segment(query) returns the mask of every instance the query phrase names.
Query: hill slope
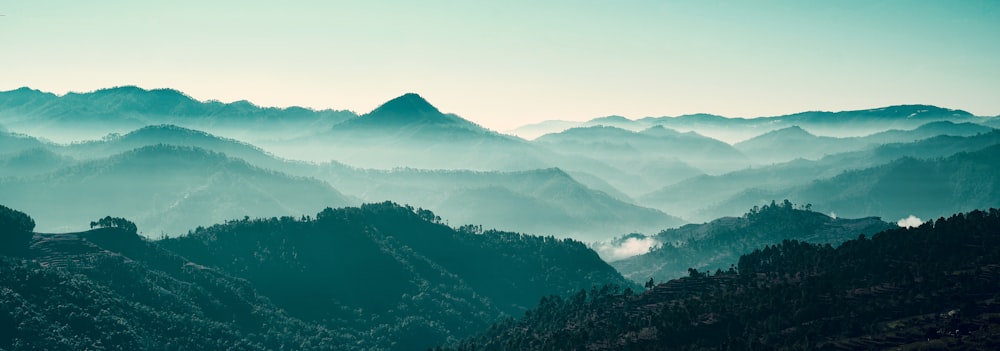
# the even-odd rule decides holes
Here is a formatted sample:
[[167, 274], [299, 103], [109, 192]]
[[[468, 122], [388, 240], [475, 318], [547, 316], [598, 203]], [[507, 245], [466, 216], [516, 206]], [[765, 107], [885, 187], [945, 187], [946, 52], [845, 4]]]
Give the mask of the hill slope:
[[[848, 171], [860, 170], [884, 165], [904, 157], [926, 159], [948, 157], [961, 152], [972, 152], [1000, 143], [1000, 130], [966, 137], [948, 136], [938, 136], [913, 142], [888, 144], [866, 150], [832, 155], [814, 161], [801, 159], [774, 165], [738, 171], [716, 176], [699, 176], [652, 192], [637, 198], [639, 204], [680, 216], [691, 221], [712, 219], [724, 216], [734, 216], [743, 213], [746, 209], [773, 199], [787, 198], [804, 203], [810, 202], [816, 204], [820, 200], [792, 198], [780, 192], [788, 189], [806, 185], [816, 180], [828, 179]], [[776, 192], [756, 197], [753, 202], [723, 207], [718, 205], [751, 188], [756, 192]], [[873, 215], [876, 213], [862, 213], [857, 216]]]
[[659, 245], [647, 253], [612, 262], [613, 266], [629, 279], [643, 281], [652, 278], [659, 282], [686, 276], [689, 268], [705, 271], [724, 270], [737, 263], [739, 256], [756, 248], [777, 244], [789, 239], [822, 244], [838, 244], [862, 234], [870, 235], [895, 226], [875, 218], [848, 219], [842, 218], [832, 218], [824, 214], [797, 208], [787, 201], [783, 203], [774, 203], [753, 209], [742, 217], [725, 217], [703, 224], [691, 224], [679, 228], [665, 230], [652, 237]]
[[740, 258], [737, 269], [712, 275], [694, 271], [688, 277], [657, 285], [640, 295], [628, 290], [616, 294], [613, 289], [583, 291], [571, 298], [546, 298], [522, 319], [505, 321], [476, 337], [452, 345], [455, 350], [504, 350], [585, 349], [589, 350], [660, 349], [708, 350], [733, 349], [803, 350], [810, 349], [966, 349], [983, 350], [1000, 348], [999, 322], [995, 317], [1000, 310], [1000, 291], [996, 288], [1000, 273], [1000, 209], [955, 215], [911, 229], [896, 229], [846, 242], [837, 248], [790, 241], [761, 249]]
[[51, 173], [24, 178], [0, 180], [0, 193], [5, 202], [33, 213], [46, 225], [42, 230], [63, 231], [83, 228], [91, 220], [109, 215], [128, 217], [137, 222], [147, 235], [156, 236], [162, 233], [177, 235], [199, 225], [206, 225], [229, 219], [270, 214], [301, 215], [313, 208], [327, 206], [342, 206], [354, 202], [326, 184], [314, 179], [298, 178], [254, 167], [245, 162], [201, 149], [177, 146], [156, 145], [141, 148], [107, 158], [83, 162]]
[[995, 157], [1000, 151], [1000, 143], [977, 151], [959, 153], [946, 158], [920, 159], [905, 157], [884, 165], [860, 170], [847, 171], [828, 179], [817, 180], [802, 186], [773, 190], [750, 190], [735, 196], [721, 205], [707, 210], [711, 212], [731, 212], [736, 207], [748, 208], [768, 198], [787, 198], [810, 203], [819, 211], [850, 217], [874, 215], [893, 220], [915, 215], [920, 218], [934, 218], [944, 214], [1000, 205], [1000, 158]]
[[429, 211], [387, 203], [365, 205], [359, 208], [326, 209], [313, 218], [246, 219], [199, 229], [186, 236], [153, 242], [113, 227], [69, 234], [30, 233], [24, 214], [0, 206], [0, 273], [0, 326], [18, 326], [0, 334], [0, 349], [16, 349], [25, 343], [46, 349], [292, 349], [399, 350], [419, 349], [469, 335], [504, 316], [519, 315], [542, 296], [608, 283], [628, 284], [620, 275], [579, 242], [493, 231], [481, 232], [470, 226], [457, 231], [445, 226]]
[[661, 212], [619, 200], [605, 193], [588, 188], [566, 173], [556, 168], [515, 172], [488, 172], [399, 169], [387, 171], [353, 169], [331, 164], [317, 177], [327, 181], [338, 189], [348, 189], [366, 201], [393, 200], [435, 210], [454, 224], [479, 224], [484, 226], [544, 235], [568, 236], [581, 240], [599, 240], [629, 232], [649, 232], [684, 223], [680, 219]]

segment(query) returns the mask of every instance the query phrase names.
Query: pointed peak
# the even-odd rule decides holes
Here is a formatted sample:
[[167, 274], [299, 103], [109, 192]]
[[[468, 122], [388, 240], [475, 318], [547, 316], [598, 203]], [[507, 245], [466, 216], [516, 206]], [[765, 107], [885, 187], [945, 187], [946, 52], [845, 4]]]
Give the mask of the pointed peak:
[[437, 115], [442, 113], [422, 97], [415, 93], [407, 93], [383, 104], [367, 115], [383, 115], [387, 114], [398, 115]]
[[334, 127], [340, 129], [380, 127], [394, 127], [439, 126], [456, 127], [478, 132], [486, 131], [481, 127], [454, 114], [444, 114], [418, 94], [412, 93], [407, 93], [383, 104], [371, 112], [360, 117], [340, 124]]

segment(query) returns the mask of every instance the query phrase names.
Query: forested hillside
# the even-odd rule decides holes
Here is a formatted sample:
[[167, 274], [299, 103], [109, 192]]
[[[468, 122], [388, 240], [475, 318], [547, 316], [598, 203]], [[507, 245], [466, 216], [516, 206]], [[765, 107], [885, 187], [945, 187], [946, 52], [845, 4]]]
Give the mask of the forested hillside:
[[630, 284], [582, 243], [566, 239], [482, 230], [480, 226], [446, 227], [432, 211], [382, 202], [354, 208], [326, 209], [315, 216], [236, 220], [205, 228], [199, 227], [185, 236], [154, 241], [138, 236], [130, 221], [112, 216], [90, 224], [103, 227], [85, 232], [64, 234], [33, 233], [33, 218], [6, 207], [0, 208], [3, 246], [0, 250], [0, 326], [15, 326], [15, 332], [0, 336], [0, 349], [221, 349], [420, 349], [474, 334], [504, 317], [519, 316], [541, 297], [609, 283]]
[[599, 350], [669, 350], [752, 349], [760, 350], [943, 349], [969, 349], [984, 350], [1000, 348], [1000, 235], [1000, 209], [962, 213], [928, 222], [916, 228], [887, 230], [871, 237], [863, 236], [835, 247], [788, 240], [761, 248], [741, 257], [733, 269], [713, 274], [692, 270], [687, 277], [659, 284], [644, 293], [610, 288], [582, 291], [570, 298], [554, 297], [544, 299], [521, 320], [507, 320], [478, 336], [447, 347], [466, 350], [561, 350], [576, 349]]
[[625, 276], [636, 281], [645, 281], [651, 278], [658, 282], [685, 276], [690, 268], [705, 271], [725, 270], [737, 263], [739, 256], [757, 248], [776, 244], [789, 239], [821, 244], [839, 244], [863, 234], [870, 235], [896, 226], [872, 217], [855, 219], [833, 218], [825, 214], [811, 211], [811, 205], [797, 206], [786, 200], [782, 202], [756, 207], [740, 217], [723, 217], [704, 224], [691, 224], [678, 228], [664, 230], [651, 238], [661, 244], [647, 253], [611, 263]]

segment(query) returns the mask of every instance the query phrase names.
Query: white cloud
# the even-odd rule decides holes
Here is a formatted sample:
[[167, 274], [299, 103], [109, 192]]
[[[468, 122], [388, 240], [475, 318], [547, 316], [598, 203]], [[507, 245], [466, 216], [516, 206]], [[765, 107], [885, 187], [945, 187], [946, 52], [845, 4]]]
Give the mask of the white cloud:
[[901, 219], [897, 221], [897, 225], [901, 227], [909, 228], [916, 227], [920, 226], [923, 222], [923, 220], [911, 214], [909, 217]]
[[616, 261], [630, 257], [647, 253], [650, 249], [660, 245], [659, 241], [651, 237], [637, 238], [639, 237], [631, 237], [624, 240], [615, 240], [611, 242], [598, 242], [593, 244], [592, 247], [599, 255], [603, 259], [608, 262]]

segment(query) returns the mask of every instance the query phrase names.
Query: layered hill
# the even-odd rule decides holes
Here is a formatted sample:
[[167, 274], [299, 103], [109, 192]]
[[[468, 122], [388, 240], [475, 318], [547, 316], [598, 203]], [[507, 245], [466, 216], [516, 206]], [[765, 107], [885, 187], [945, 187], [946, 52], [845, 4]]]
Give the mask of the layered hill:
[[195, 226], [216, 223], [227, 219], [270, 214], [299, 215], [309, 213], [311, 208], [327, 206], [343, 206], [356, 202], [323, 182], [313, 179], [296, 177], [255, 167], [241, 160], [197, 148], [155, 144], [105, 158], [86, 161], [45, 174], [18, 178], [0, 178], [0, 194], [5, 202], [33, 213], [46, 224], [43, 230], [64, 231], [83, 228], [92, 219], [111, 214], [131, 218], [146, 230], [146, 235], [155, 236], [165, 233], [174, 235], [183, 233]]
[[958, 123], [947, 121], [929, 122], [913, 130], [889, 130], [861, 137], [846, 137], [840, 138], [814, 135], [798, 126], [794, 126], [770, 132], [733, 145], [739, 150], [759, 164], [767, 164], [784, 162], [799, 158], [818, 159], [824, 156], [867, 149], [890, 143], [906, 143], [943, 135], [954, 136], [972, 136], [993, 131], [992, 128], [968, 122]]
[[649, 232], [682, 224], [682, 220], [659, 211], [638, 206], [581, 184], [576, 178], [557, 168], [512, 172], [489, 172], [401, 169], [389, 171], [354, 169], [330, 163], [317, 177], [327, 181], [337, 189], [348, 189], [355, 195], [366, 201], [381, 201], [389, 199], [435, 210], [454, 224], [473, 224], [537, 234], [567, 237], [588, 241], [604, 239], [617, 234], [632, 232]]
[[554, 297], [543, 300], [521, 320], [508, 320], [475, 337], [458, 342], [442, 349], [481, 350], [537, 350], [562, 349], [613, 350], [633, 349], [648, 350], [673, 349], [696, 350], [739, 349], [797, 350], [900, 349], [961, 349], [984, 350], [1000, 348], [999, 323], [995, 317], [1000, 310], [996, 285], [1000, 275], [1000, 255], [995, 248], [1000, 244], [1000, 209], [956, 215], [923, 224], [919, 228], [891, 230], [845, 242], [837, 248], [789, 240], [743, 255], [734, 269], [713, 274], [692, 270], [687, 277], [659, 284], [642, 293], [611, 288], [582, 291], [570, 298]]
[[[618, 116], [604, 117], [574, 124], [542, 122], [534, 125], [525, 126], [523, 132], [532, 134], [556, 133], [569, 128], [600, 125], [611, 126], [636, 131], [659, 125], [680, 131], [691, 131], [730, 143], [740, 142], [771, 131], [796, 126], [804, 128], [814, 133], [829, 136], [843, 137], [862, 136], [893, 129], [902, 130], [911, 130], [929, 122], [940, 121], [989, 123], [965, 111], [926, 105], [899, 105], [871, 109], [833, 112], [819, 111], [804, 112], [778, 116], [749, 118], [735, 117], [726, 117], [708, 114], [695, 114], [672, 117], [649, 117], [633, 120]], [[512, 130], [512, 134], [521, 135], [522, 129]]]
[[[930, 159], [948, 157], [961, 152], [973, 152], [1000, 143], [1000, 132], [994, 131], [967, 137], [939, 136], [908, 143], [888, 144], [865, 150], [831, 155], [818, 160], [797, 159], [789, 162], [737, 171], [717, 176], [703, 175], [636, 197], [637, 203], [677, 215], [692, 221], [739, 215], [754, 205], [760, 205], [777, 198], [786, 198], [801, 202], [816, 202], [784, 196], [789, 188], [804, 186], [816, 180], [828, 179], [848, 171], [855, 171], [884, 165], [902, 158]], [[740, 206], [717, 207], [731, 198], [749, 190], [756, 192], [775, 192], [757, 196], [754, 202], [745, 202]]]
[[716, 174], [748, 167], [751, 162], [745, 156], [728, 144], [690, 132], [683, 133], [657, 126], [638, 132], [634, 132], [614, 127], [598, 126], [582, 128], [573, 128], [560, 133], [544, 135], [534, 140], [533, 143], [562, 154], [577, 155], [595, 159], [639, 176], [642, 182], [631, 182], [621, 179], [611, 179], [627, 193], [637, 195], [642, 192], [641, 188], [659, 188], [702, 173], [711, 173]]
[[[400, 168], [388, 171], [354, 168], [335, 162], [318, 164], [282, 159], [248, 143], [172, 125], [158, 125], [144, 127], [128, 133], [95, 140], [64, 145], [47, 143], [25, 136], [17, 136], [16, 140], [34, 141], [43, 147], [8, 156], [0, 155], [0, 163], [12, 166], [0, 172], [0, 178], [9, 177], [37, 176], [74, 165], [79, 162], [95, 162], [137, 149], [167, 145], [180, 149], [191, 148], [217, 153], [243, 161], [257, 168], [298, 177], [317, 178], [362, 200], [373, 202], [391, 200], [434, 209], [460, 224], [469, 223], [539, 234], [576, 237], [582, 240], [597, 240], [632, 231], [650, 232], [684, 223], [678, 219], [655, 210], [634, 205], [631, 200], [601, 178], [584, 173], [575, 173], [572, 177], [561, 170], [553, 168], [513, 172], [488, 172], [408, 169]], [[291, 194], [310, 193], [316, 184], [306, 182], [294, 182], [286, 186]], [[160, 228], [156, 224], [148, 222], [145, 216], [134, 215], [144, 228]], [[178, 230], [211, 222], [177, 223], [173, 228]], [[115, 176], [123, 183], [129, 176], [125, 169]], [[153, 206], [148, 209], [149, 217], [163, 209]], [[293, 196], [283, 196], [288, 201], [295, 201]], [[229, 217], [214, 217], [215, 222]], [[231, 218], [244, 215], [233, 212]], [[134, 177], [142, 181], [143, 173]]]
[[1000, 206], [1000, 158], [995, 157], [1000, 150], [1000, 143], [977, 151], [961, 152], [945, 158], [922, 159], [904, 157], [884, 165], [858, 170], [846, 171], [832, 178], [816, 180], [804, 185], [771, 190], [753, 189], [741, 193], [706, 211], [713, 213], [733, 212], [735, 206], [744, 208], [758, 204], [773, 196], [811, 203], [816, 210], [851, 217], [874, 215], [893, 220], [913, 215], [919, 218], [935, 218], [946, 214], [978, 208]]

